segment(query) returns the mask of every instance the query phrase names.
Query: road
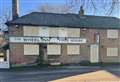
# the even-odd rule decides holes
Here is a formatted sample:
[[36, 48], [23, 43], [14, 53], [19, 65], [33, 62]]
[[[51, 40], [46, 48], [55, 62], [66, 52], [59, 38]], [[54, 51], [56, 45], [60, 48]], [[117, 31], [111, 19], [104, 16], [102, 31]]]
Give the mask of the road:
[[68, 67], [60, 68], [62, 67], [58, 68], [60, 67], [56, 68], [52, 68], [38, 69], [30, 68], [30, 69], [14, 70], [0, 70], [0, 82], [46, 82], [58, 79], [67, 77], [77, 75], [88, 73], [100, 70], [105, 70], [119, 77], [120, 77], [120, 71], [119, 67], [111, 67], [113, 68], [107, 67], [81, 67], [77, 66], [79, 67]]

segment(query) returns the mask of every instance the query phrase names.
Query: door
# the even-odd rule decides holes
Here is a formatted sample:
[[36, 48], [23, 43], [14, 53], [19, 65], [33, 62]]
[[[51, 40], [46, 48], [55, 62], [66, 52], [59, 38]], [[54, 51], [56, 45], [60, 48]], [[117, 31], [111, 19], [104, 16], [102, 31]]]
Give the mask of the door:
[[6, 51], [6, 57], [4, 52], [3, 54], [1, 51], [0, 60], [0, 68], [10, 68], [9, 59], [9, 50]]
[[98, 63], [99, 61], [99, 45], [97, 44], [93, 44], [92, 46], [91, 44], [90, 51], [90, 62], [93, 63]]

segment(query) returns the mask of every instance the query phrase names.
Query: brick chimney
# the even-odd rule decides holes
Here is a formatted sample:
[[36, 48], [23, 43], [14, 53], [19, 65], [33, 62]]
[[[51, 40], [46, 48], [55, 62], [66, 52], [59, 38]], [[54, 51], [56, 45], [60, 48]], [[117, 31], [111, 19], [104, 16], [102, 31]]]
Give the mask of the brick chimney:
[[81, 6], [79, 11], [79, 15], [82, 16], [84, 15], [84, 11], [83, 6]]
[[12, 0], [12, 18], [13, 20], [17, 18], [18, 18], [19, 12], [19, 0]]

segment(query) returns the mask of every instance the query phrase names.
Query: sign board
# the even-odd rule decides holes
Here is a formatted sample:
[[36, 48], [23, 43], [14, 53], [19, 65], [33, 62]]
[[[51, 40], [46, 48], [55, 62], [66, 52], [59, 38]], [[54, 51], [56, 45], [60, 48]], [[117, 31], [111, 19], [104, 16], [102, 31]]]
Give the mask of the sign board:
[[9, 42], [14, 43], [86, 43], [86, 39], [84, 38], [63, 38], [57, 37], [59, 38], [55, 37], [9, 37]]

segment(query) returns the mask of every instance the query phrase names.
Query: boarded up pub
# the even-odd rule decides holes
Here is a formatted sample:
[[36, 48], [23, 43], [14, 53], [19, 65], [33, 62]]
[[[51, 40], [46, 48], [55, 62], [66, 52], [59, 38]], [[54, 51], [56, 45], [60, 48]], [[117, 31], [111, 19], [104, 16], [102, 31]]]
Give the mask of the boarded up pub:
[[45, 62], [52, 64], [62, 64], [79, 63], [83, 61], [89, 61], [92, 63], [105, 62], [120, 62], [120, 19], [113, 17], [103, 16], [85, 15], [82, 6], [78, 14], [63, 14], [51, 13], [33, 12], [29, 14], [16, 18], [6, 23], [8, 25], [9, 29], [9, 45], [10, 63], [13, 64], [30, 64], [35, 62], [37, 58], [40, 54], [40, 50], [42, 49], [44, 53], [44, 57], [43, 58]]

